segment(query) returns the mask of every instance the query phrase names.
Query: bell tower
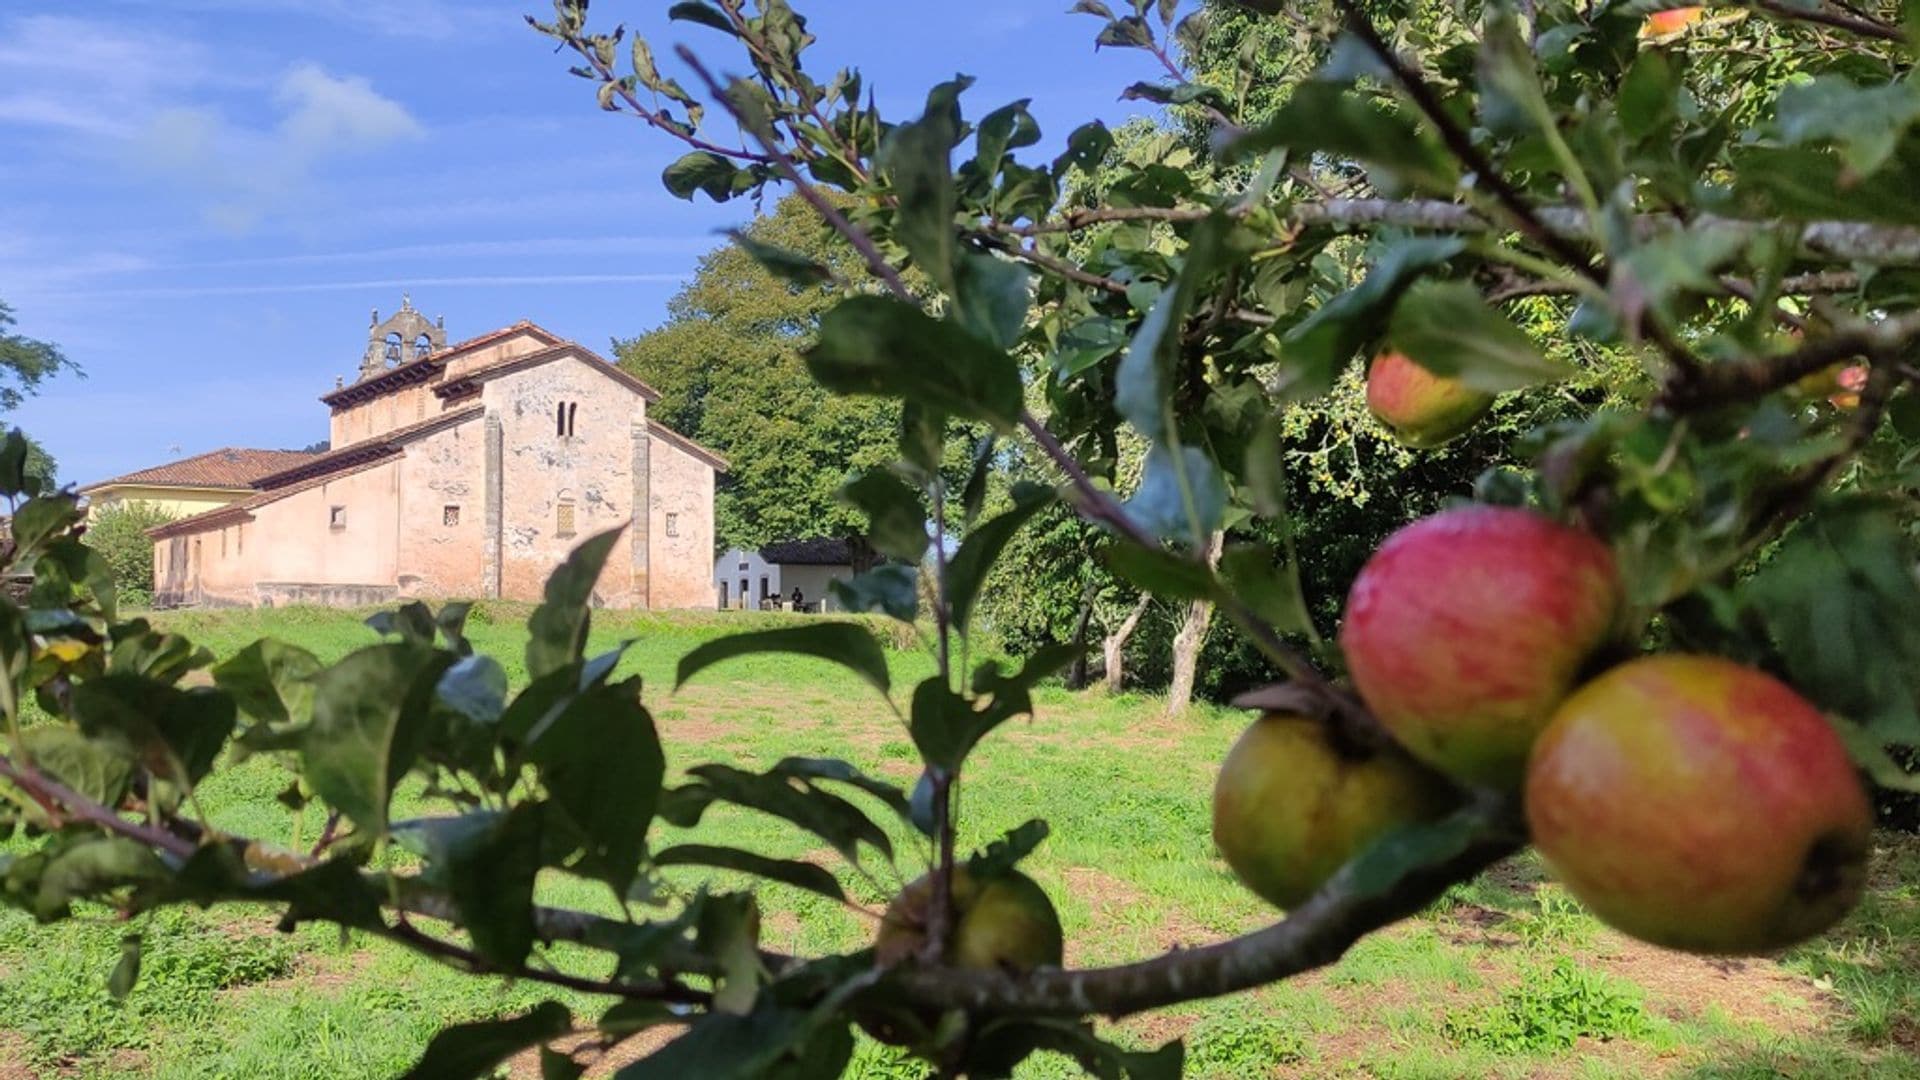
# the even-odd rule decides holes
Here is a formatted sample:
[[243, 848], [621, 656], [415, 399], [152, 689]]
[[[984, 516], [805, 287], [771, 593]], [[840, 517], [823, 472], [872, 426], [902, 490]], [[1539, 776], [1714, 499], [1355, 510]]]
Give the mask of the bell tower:
[[368, 345], [360, 366], [357, 381], [365, 381], [401, 364], [424, 357], [445, 348], [444, 316], [431, 321], [411, 306], [410, 294], [403, 294], [402, 307], [383, 322], [376, 308], [371, 315]]

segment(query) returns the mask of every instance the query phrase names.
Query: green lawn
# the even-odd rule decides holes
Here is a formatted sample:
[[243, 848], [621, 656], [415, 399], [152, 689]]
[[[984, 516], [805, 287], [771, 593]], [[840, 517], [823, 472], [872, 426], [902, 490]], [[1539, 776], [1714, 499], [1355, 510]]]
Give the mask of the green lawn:
[[[1920, 843], [1886, 837], [1869, 901], [1831, 937], [1772, 961], [1715, 962], [1650, 949], [1605, 931], [1523, 857], [1462, 888], [1425, 915], [1361, 943], [1335, 968], [1254, 994], [1134, 1018], [1118, 1036], [1142, 1044], [1185, 1035], [1191, 1076], [1560, 1077], [1920, 1077]], [[525, 1007], [552, 994], [548, 989], [466, 977], [389, 946], [311, 926], [283, 936], [262, 911], [164, 912], [140, 920], [146, 943], [142, 980], [123, 1004], [104, 989], [128, 927], [99, 912], [48, 928], [0, 911], [0, 1077], [384, 1078], [403, 1070], [440, 1025]], [[1160, 717], [1155, 700], [1049, 690], [1039, 694], [1039, 718], [1001, 731], [975, 757], [960, 799], [964, 844], [978, 845], [1032, 816], [1048, 819], [1054, 834], [1026, 864], [1061, 907], [1071, 964], [1114, 963], [1243, 931], [1275, 917], [1230, 878], [1207, 837], [1212, 771], [1245, 717], [1204, 708], [1174, 722]], [[898, 722], [870, 690], [826, 664], [784, 657], [738, 660], [673, 695], [670, 674], [680, 654], [713, 634], [777, 616], [605, 616], [596, 627], [597, 646], [637, 637], [625, 665], [644, 676], [672, 771], [710, 759], [762, 767], [787, 754], [835, 755], [908, 786], [916, 772], [913, 750]], [[374, 638], [348, 613], [297, 610], [164, 616], [162, 621], [225, 654], [262, 634], [297, 641], [330, 660]], [[203, 787], [201, 800], [220, 828], [285, 841], [317, 832], [317, 821], [297, 822], [272, 798], [288, 781], [278, 764], [259, 758]], [[871, 920], [815, 896], [772, 885], [762, 890], [766, 944], [781, 951], [847, 947], [871, 932]], [[716, 808], [697, 833], [774, 854], [830, 860], [830, 853], [778, 823]], [[898, 880], [923, 870], [921, 849], [899, 833], [902, 866], [835, 867], [853, 898], [876, 907]], [[481, 608], [470, 631], [519, 678], [523, 609]], [[878, 1046], [862, 1044], [852, 1075], [871, 1078], [924, 1075]], [[597, 890], [557, 877], [543, 884], [545, 901], [605, 908]], [[892, 653], [897, 686], [930, 669], [916, 652]], [[1026, 1072], [1034, 1078], [1075, 1075], [1062, 1059], [1037, 1059]], [[581, 998], [568, 1002], [590, 1018], [597, 1003]], [[422, 808], [404, 791], [399, 815]]]

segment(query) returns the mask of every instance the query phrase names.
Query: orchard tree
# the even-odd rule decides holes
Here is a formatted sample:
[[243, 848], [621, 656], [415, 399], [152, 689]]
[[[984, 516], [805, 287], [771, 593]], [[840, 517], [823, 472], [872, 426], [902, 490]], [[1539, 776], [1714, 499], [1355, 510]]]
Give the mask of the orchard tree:
[[[1090, 1021], [1246, 990], [1315, 969], [1529, 843], [1596, 914], [1651, 943], [1724, 955], [1769, 951], [1824, 931], [1859, 898], [1873, 819], [1862, 777], [1913, 787], [1892, 757], [1920, 743], [1920, 585], [1915, 576], [1917, 166], [1908, 29], [1892, 6], [1769, 4], [1648, 23], [1649, 5], [1544, 3], [1473, 10], [1249, 3], [1311, 59], [1228, 89], [1189, 80], [1179, 58], [1207, 33], [1177, 2], [1080, 0], [1102, 45], [1136, 50], [1164, 73], [1128, 92], [1204, 113], [1211, 170], [1140, 167], [1086, 195], [1114, 140], [1098, 122], [1074, 129], [1051, 160], [1024, 102], [975, 110], [964, 78], [934, 86], [919, 117], [883, 118], [856, 72], [809, 73], [807, 23], [782, 0], [686, 0], [670, 12], [718, 48], [664, 71], [657, 51], [565, 0], [536, 28], [576, 56], [602, 107], [688, 148], [662, 178], [672, 192], [724, 200], [778, 188], [798, 195], [860, 255], [857, 270], [749, 241], [768, 272], [836, 291], [802, 360], [826, 390], [899, 403], [898, 458], [845, 489], [894, 563], [852, 583], [849, 599], [922, 626], [937, 672], [899, 689], [872, 633], [850, 621], [769, 629], [704, 643], [680, 660], [679, 685], [753, 652], [788, 651], [835, 661], [891, 704], [924, 763], [909, 791], [834, 760], [790, 757], [760, 771], [668, 760], [634, 680], [612, 679], [620, 653], [585, 656], [590, 590], [614, 538], [588, 539], [553, 576], [533, 618], [521, 692], [463, 636], [464, 607], [412, 604], [372, 620], [385, 639], [326, 667], [295, 646], [264, 640], [211, 667], [212, 685], [181, 685], [212, 657], [142, 622], [117, 620], [105, 563], [78, 538], [75, 501], [25, 478], [23, 439], [0, 446], [0, 491], [21, 498], [7, 561], [35, 575], [27, 604], [0, 603], [9, 820], [27, 838], [0, 873], [6, 899], [53, 920], [90, 898], [134, 914], [167, 904], [249, 902], [379, 936], [468, 970], [601, 995], [597, 1017], [552, 1001], [525, 1014], [448, 1028], [425, 1049], [414, 1076], [475, 1076], [536, 1045], [548, 1076], [569, 1076], [645, 1027], [674, 1030], [622, 1077], [831, 1076], [849, 1062], [856, 1027], [926, 1058], [943, 1075], [1001, 1076], [1038, 1048], [1071, 1054], [1101, 1077], [1177, 1075], [1180, 1043], [1137, 1051], [1101, 1041]], [[1171, 604], [1212, 604], [1285, 678], [1247, 698], [1261, 713], [1225, 761], [1214, 795], [1214, 842], [1246, 885], [1285, 914], [1244, 936], [1111, 967], [1069, 970], [1051, 899], [1018, 865], [1047, 835], [1036, 821], [971, 854], [956, 841], [970, 757], [1073, 652], [1044, 648], [1013, 670], [968, 654], [988, 570], [1047, 506], [1066, 506], [1104, 531], [1098, 555], [1115, 574]], [[1530, 436], [1525, 468], [1505, 466], [1371, 551], [1335, 619], [1307, 608], [1284, 454], [1288, 418], [1347, 379], [1417, 452], [1476, 421], [1483, 396], [1595, 377], [1576, 341], [1637, 363], [1614, 408], [1579, 409]], [[193, 787], [240, 753], [276, 755], [297, 776], [284, 801], [325, 812], [320, 842], [287, 849], [218, 831], [196, 813]], [[722, 887], [706, 870], [742, 873], [875, 914], [873, 945], [847, 955], [790, 956], [761, 947], [755, 893]], [[718, 805], [786, 820], [853, 866], [926, 864], [903, 889], [717, 843], [662, 841], [654, 822], [691, 830]], [[1791, 61], [1731, 88], [1711, 39], [1763, 32]], [[613, 914], [550, 909], [535, 897], [543, 871], [604, 884]], [[390, 793], [404, 777], [425, 778], [440, 814], [394, 821]], [[960, 477], [940, 465], [959, 424], [988, 429]], [[995, 494], [986, 477], [1009, 454], [1045, 479]], [[1121, 434], [1147, 447], [1137, 481], [1116, 468]], [[1261, 79], [1273, 111], [1254, 122], [1243, 109]], [[112, 985], [138, 974], [133, 946]]]

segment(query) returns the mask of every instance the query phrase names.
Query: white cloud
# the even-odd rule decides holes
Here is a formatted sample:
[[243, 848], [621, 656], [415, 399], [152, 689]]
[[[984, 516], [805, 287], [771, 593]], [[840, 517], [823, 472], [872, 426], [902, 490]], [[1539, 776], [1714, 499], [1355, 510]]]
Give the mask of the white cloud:
[[31, 15], [13, 19], [0, 26], [0, 123], [50, 128], [91, 136], [124, 136], [131, 133], [159, 102], [171, 100], [209, 80], [216, 69], [200, 44], [157, 31], [125, 29], [109, 22], [57, 15]]
[[206, 198], [205, 212], [212, 223], [238, 232], [253, 227], [265, 213], [299, 201], [317, 171], [330, 161], [372, 151], [423, 135], [422, 127], [401, 104], [380, 94], [364, 78], [336, 76], [311, 63], [295, 66], [282, 77], [272, 97], [282, 116], [271, 128], [253, 128], [232, 120], [220, 109], [190, 104], [158, 110], [129, 142], [131, 155], [138, 164], [174, 179]]

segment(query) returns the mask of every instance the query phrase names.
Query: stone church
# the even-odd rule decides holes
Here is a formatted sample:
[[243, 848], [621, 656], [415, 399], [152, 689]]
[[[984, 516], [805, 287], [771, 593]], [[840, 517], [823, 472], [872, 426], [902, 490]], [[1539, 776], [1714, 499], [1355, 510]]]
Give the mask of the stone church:
[[[715, 477], [727, 465], [717, 454], [647, 418], [658, 392], [584, 347], [526, 321], [448, 346], [442, 320], [427, 320], [409, 301], [383, 322], [376, 311], [357, 379], [320, 397], [331, 412], [330, 450], [294, 457], [249, 480], [233, 502], [153, 528], [156, 605], [378, 604], [414, 597], [540, 599], [547, 574], [583, 539], [615, 526], [627, 526], [595, 589], [596, 603], [616, 608], [711, 608]], [[260, 452], [235, 450], [238, 461]]]

